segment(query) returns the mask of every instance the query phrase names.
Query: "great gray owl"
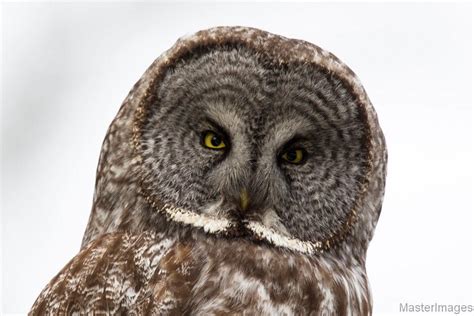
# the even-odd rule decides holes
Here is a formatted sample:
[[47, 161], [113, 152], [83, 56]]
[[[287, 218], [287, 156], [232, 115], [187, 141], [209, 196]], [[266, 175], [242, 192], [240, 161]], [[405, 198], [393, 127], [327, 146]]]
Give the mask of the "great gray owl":
[[151, 65], [127, 97], [107, 133], [99, 161], [93, 207], [80, 251], [44, 289], [32, 307], [31, 314], [96, 313], [203, 315], [225, 314], [286, 315], [371, 315], [372, 303], [365, 267], [366, 252], [381, 210], [386, 172], [386, 152], [384, 138], [373, 107], [355, 74], [335, 56], [308, 42], [287, 38], [252, 28], [238, 27], [216, 27], [181, 39]]

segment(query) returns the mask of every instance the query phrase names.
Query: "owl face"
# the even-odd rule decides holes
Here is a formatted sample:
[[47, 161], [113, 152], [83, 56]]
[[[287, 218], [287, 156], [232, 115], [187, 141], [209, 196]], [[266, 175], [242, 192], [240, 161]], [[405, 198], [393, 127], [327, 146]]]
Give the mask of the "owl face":
[[332, 237], [346, 225], [355, 208], [368, 168], [367, 126], [352, 90], [346, 83], [322, 68], [305, 62], [282, 63], [268, 55], [261, 54], [245, 46], [228, 44], [203, 48], [188, 55], [169, 67], [154, 92], [156, 100], [149, 108], [141, 128], [140, 140], [142, 151], [144, 191], [154, 200], [158, 200], [183, 214], [191, 216], [185, 224], [203, 227], [202, 221], [213, 221], [222, 225], [209, 231], [253, 239], [269, 238], [316, 243]]

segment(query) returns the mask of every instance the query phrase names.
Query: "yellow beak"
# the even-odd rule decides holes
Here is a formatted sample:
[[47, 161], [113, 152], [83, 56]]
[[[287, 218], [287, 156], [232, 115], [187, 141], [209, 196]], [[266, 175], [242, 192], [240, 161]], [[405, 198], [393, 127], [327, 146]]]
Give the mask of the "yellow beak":
[[249, 203], [249, 196], [247, 190], [243, 189], [242, 189], [240, 193], [240, 206], [243, 211], [247, 210]]

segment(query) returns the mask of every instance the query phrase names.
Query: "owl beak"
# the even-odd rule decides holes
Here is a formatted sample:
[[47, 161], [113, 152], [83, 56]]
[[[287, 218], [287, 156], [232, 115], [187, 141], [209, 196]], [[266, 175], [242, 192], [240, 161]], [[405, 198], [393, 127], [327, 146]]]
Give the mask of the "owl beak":
[[240, 206], [241, 210], [246, 211], [249, 205], [249, 195], [247, 190], [246, 189], [242, 189], [240, 192]]

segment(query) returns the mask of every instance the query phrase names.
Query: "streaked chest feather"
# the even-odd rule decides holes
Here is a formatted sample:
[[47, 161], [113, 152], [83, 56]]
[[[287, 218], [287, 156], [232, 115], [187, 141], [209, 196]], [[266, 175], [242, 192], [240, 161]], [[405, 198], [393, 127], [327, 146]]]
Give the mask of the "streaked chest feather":
[[169, 238], [158, 240], [146, 234], [131, 237], [127, 234], [108, 234], [94, 242], [71, 261], [45, 289], [33, 307], [31, 314], [89, 312], [154, 314], [177, 315], [187, 314], [200, 315], [235, 314], [288, 315], [312, 314], [317, 315], [369, 315], [371, 310], [371, 301], [364, 267], [343, 266], [328, 258], [311, 258], [247, 242], [209, 239], [177, 241]]

